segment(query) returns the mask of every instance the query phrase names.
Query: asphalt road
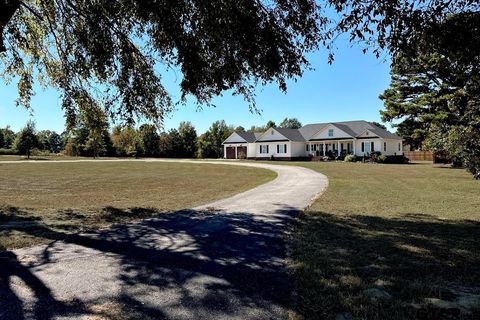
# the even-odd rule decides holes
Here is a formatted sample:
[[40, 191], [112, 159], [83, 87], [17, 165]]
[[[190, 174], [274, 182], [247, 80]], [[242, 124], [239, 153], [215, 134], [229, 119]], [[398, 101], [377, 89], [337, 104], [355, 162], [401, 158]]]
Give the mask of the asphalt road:
[[[94, 233], [75, 235], [48, 245], [16, 250], [0, 256], [0, 319], [245, 319], [284, 319], [291, 306], [292, 278], [286, 267], [285, 234], [289, 233], [289, 221], [326, 189], [328, 182], [326, 176], [305, 168], [255, 163], [232, 162], [228, 164], [260, 167], [276, 171], [279, 175], [275, 180], [232, 197], [189, 210], [168, 214], [136, 224], [122, 225]], [[226, 163], [201, 161], [196, 163]]]

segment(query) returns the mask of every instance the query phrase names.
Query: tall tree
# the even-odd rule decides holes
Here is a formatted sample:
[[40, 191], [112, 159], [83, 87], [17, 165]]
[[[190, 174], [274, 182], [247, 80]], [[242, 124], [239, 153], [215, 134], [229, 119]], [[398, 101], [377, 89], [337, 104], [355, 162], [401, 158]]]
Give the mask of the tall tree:
[[36, 127], [34, 122], [30, 120], [26, 125], [16, 136], [13, 147], [17, 153], [23, 155], [27, 155], [28, 160], [30, 158], [32, 149], [38, 147], [38, 141], [36, 133]]
[[[74, 126], [76, 114], [90, 111], [79, 108], [79, 99], [86, 94], [101, 101], [107, 115], [119, 117], [130, 123], [139, 115], [151, 120], [161, 120], [173, 107], [172, 99], [165, 88], [156, 67], [158, 61], [168, 67], [180, 69], [183, 78], [180, 83], [183, 102], [190, 93], [203, 105], [227, 89], [244, 96], [255, 110], [254, 89], [256, 83], [275, 83], [285, 92], [287, 79], [301, 76], [308, 63], [306, 55], [323, 43], [331, 52], [338, 34], [348, 32], [352, 42], [361, 41], [379, 56], [383, 47], [394, 53], [404, 48], [427, 27], [449, 14], [478, 10], [478, 0], [439, 1], [435, 0], [365, 0], [308, 0], [180, 1], [126, 0], [99, 1], [87, 0], [36, 0], [0, 0], [0, 49], [4, 77], [19, 77], [19, 104], [28, 106], [33, 92], [34, 75], [42, 75], [39, 83], [58, 88], [63, 92], [63, 107], [70, 125]], [[326, 13], [338, 12], [338, 22], [328, 18]], [[104, 92], [98, 92], [98, 88], [105, 88]]]
[[392, 66], [392, 81], [390, 87], [380, 97], [385, 102], [385, 109], [382, 113], [383, 121], [401, 120], [400, 127], [407, 129], [412, 133], [406, 137], [412, 140], [419, 138], [430, 140], [430, 146], [436, 145], [437, 152], [443, 140], [443, 152], [455, 157], [461, 155], [464, 162], [475, 177], [480, 179], [480, 119], [480, 13], [468, 13], [454, 15], [434, 26], [425, 30], [423, 37], [395, 56]]
[[300, 121], [296, 118], [289, 118], [287, 117], [280, 123], [279, 127], [283, 128], [298, 129], [302, 127], [302, 125]]
[[246, 131], [244, 127], [242, 126], [239, 126], [235, 127], [234, 131], [237, 132], [244, 132]]
[[157, 129], [154, 125], [148, 124], [144, 124], [139, 128], [138, 132], [142, 145], [143, 152], [145, 156], [159, 156], [159, 151], [160, 136]]
[[43, 150], [54, 153], [58, 153], [63, 150], [63, 142], [62, 138], [59, 134], [54, 131], [48, 130], [43, 130], [38, 132], [37, 136], [39, 143], [39, 147]]
[[130, 126], [124, 127], [118, 126], [113, 128], [111, 137], [113, 145], [116, 151], [119, 156], [132, 156], [136, 157], [143, 153], [141, 140], [137, 131], [134, 127]]
[[266, 123], [265, 128], [265, 130], [270, 128], [274, 128], [277, 127], [276, 123], [274, 121], [270, 120]]
[[15, 139], [16, 134], [15, 133], [15, 132], [11, 130], [9, 126], [5, 127], [7, 128], [0, 129], [1, 132], [2, 130], [4, 140], [3, 147], [4, 148], [11, 148]]
[[195, 157], [197, 150], [197, 134], [195, 129], [193, 125], [189, 122], [181, 122], [178, 129], [181, 141], [181, 150], [178, 150], [182, 157], [191, 158]]
[[174, 129], [169, 130], [167, 137], [167, 148], [165, 151], [167, 157], [172, 157], [177, 158], [182, 157], [182, 139], [181, 135], [178, 130], [174, 128]]
[[220, 120], [213, 123], [207, 132], [201, 135], [198, 142], [199, 144], [199, 156], [203, 158], [223, 158], [223, 148], [222, 144], [225, 140], [233, 131], [233, 127], [228, 127], [224, 120]]

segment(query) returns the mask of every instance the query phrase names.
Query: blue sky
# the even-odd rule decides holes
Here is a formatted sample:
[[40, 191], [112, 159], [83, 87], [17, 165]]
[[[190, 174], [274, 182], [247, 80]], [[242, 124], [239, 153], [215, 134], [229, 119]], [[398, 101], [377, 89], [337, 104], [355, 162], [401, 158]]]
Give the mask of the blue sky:
[[[279, 123], [284, 117], [296, 117], [304, 124], [319, 122], [328, 122], [354, 120], [380, 121], [379, 110], [383, 108], [382, 101], [378, 99], [378, 95], [389, 86], [389, 62], [377, 59], [371, 53], [363, 54], [360, 47], [351, 47], [347, 41], [340, 40], [337, 44], [336, 58], [332, 66], [327, 63], [326, 53], [321, 51], [310, 54], [309, 59], [314, 69], [306, 71], [303, 77], [289, 83], [287, 94], [279, 91], [275, 84], [257, 88], [257, 107], [262, 110], [261, 115], [250, 113], [247, 103], [239, 96], [225, 95], [214, 100], [215, 108], [204, 107], [200, 111], [192, 98], [186, 105], [181, 106], [166, 119], [164, 125], [166, 130], [177, 126], [182, 121], [191, 121], [200, 133], [205, 132], [214, 120], [224, 119], [229, 124], [236, 126], [240, 125], [248, 128], [252, 125], [264, 125], [269, 119]], [[49, 89], [45, 91], [38, 89], [32, 101], [33, 115], [23, 108], [17, 108], [14, 102], [17, 96], [15, 83], [7, 85], [0, 79], [0, 128], [9, 125], [16, 131], [22, 127], [31, 116], [36, 121], [38, 130], [49, 129], [62, 132], [64, 128], [64, 119], [57, 91]], [[178, 86], [181, 78], [179, 74], [170, 73], [165, 76], [166, 86], [172, 93], [174, 99], [179, 99]]]

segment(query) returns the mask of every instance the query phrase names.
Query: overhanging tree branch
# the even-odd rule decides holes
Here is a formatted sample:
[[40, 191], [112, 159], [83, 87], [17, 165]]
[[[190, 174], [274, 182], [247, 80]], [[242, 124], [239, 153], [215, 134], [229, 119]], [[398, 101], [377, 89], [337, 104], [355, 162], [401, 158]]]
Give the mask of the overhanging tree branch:
[[11, 19], [20, 6], [20, 1], [18, 0], [0, 0], [0, 53], [6, 51], [6, 48], [4, 44], [3, 34], [5, 27]]

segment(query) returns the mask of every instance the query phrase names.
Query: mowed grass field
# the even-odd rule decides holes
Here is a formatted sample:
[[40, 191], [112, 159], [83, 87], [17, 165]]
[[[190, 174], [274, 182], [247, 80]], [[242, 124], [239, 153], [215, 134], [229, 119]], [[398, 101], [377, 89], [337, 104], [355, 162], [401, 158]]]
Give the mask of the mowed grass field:
[[297, 289], [296, 310], [300, 318], [309, 319], [394, 319], [480, 319], [480, 182], [474, 180], [465, 170], [440, 167], [429, 164], [387, 165], [334, 162], [301, 162], [288, 164], [307, 167], [327, 175], [329, 179], [329, 189], [300, 218], [292, 237], [292, 264], [297, 276]]
[[238, 193], [274, 179], [277, 173], [268, 170], [228, 165], [130, 161], [94, 161], [96, 162], [42, 163], [0, 163], [0, 251], [55, 240], [76, 232], [104, 227], [112, 223], [122, 223], [153, 216], [166, 212], [189, 208]]

